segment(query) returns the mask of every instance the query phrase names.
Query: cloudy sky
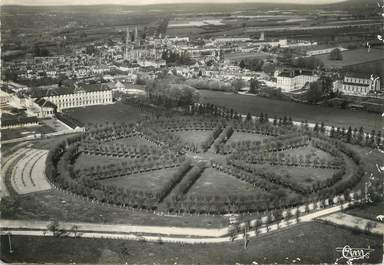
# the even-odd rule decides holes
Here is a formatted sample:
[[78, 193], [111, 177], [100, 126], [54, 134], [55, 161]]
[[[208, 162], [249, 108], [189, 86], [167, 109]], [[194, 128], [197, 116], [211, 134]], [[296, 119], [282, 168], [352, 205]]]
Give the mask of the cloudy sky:
[[211, 0], [207, 1], [201, 0], [0, 0], [1, 5], [2, 4], [37, 5], [83, 5], [106, 4], [114, 4], [137, 5], [159, 4], [166, 3], [197, 3], [201, 2], [212, 3], [240, 3], [261, 2], [265, 2], [270, 3], [274, 2], [287, 3], [292, 3], [315, 4], [324, 4], [341, 2], [346, 0]]

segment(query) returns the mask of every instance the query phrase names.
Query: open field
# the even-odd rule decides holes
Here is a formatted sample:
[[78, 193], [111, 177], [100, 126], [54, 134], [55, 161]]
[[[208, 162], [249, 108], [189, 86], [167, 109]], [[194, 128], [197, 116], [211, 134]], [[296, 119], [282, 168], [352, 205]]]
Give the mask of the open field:
[[138, 136], [134, 136], [132, 137], [128, 137], [115, 140], [104, 143], [106, 144], [110, 144], [112, 145], [117, 144], [128, 145], [140, 145], [155, 146], [154, 144]]
[[33, 126], [29, 127], [17, 128], [2, 129], [1, 132], [1, 138], [2, 140], [6, 140], [20, 138], [30, 136], [32, 136], [36, 134], [45, 134], [55, 132], [55, 130], [47, 125], [43, 124], [44, 125]]
[[224, 197], [230, 195], [245, 195], [254, 193], [265, 194], [265, 192], [251, 185], [241, 181], [232, 176], [229, 175], [212, 168], [206, 168], [202, 174], [196, 182], [191, 188], [188, 193], [188, 195], [200, 195]]
[[52, 190], [22, 195], [3, 198], [0, 208], [2, 214], [2, 218], [7, 219], [34, 220], [49, 220], [53, 218], [62, 221], [73, 221], [97, 223], [133, 224], [138, 225], [149, 225], [168, 226], [218, 228], [228, 225], [228, 218], [221, 216], [188, 216], [158, 215], [151, 212], [132, 210], [95, 203], [73, 196], [57, 190]]
[[384, 121], [379, 114], [348, 110], [331, 108], [320, 106], [296, 103], [295, 102], [283, 101], [254, 96], [243, 95], [221, 92], [217, 92], [205, 90], [200, 90], [201, 97], [201, 101], [205, 103], [212, 103], [234, 109], [244, 114], [250, 113], [257, 116], [260, 112], [268, 113], [270, 118], [275, 115], [283, 117], [287, 115], [292, 117], [292, 119], [297, 121], [306, 120], [310, 122], [322, 121], [327, 125], [341, 126], [347, 128], [350, 126], [358, 128], [362, 126], [366, 129], [382, 130], [384, 126]]
[[[142, 264], [151, 264], [155, 262], [161, 264], [233, 264], [237, 263], [244, 264], [250, 264], [254, 261], [259, 264], [284, 263], [292, 263], [299, 258], [302, 264], [334, 263], [336, 259], [340, 257], [340, 253], [335, 250], [346, 245], [363, 248], [371, 247], [375, 251], [364, 262], [371, 264], [381, 263], [383, 254], [382, 249], [383, 237], [367, 235], [329, 225], [312, 222], [304, 223], [290, 229], [264, 235], [259, 238], [251, 238], [247, 250], [243, 249], [243, 242], [202, 245], [186, 245], [163, 243], [152, 243], [141, 241], [125, 241], [121, 240], [69, 238], [41, 237], [12, 236], [12, 246], [14, 250], [14, 254], [9, 254], [8, 236], [1, 236], [1, 259], [6, 262], [31, 262], [96, 263], [101, 264], [112, 263], [121, 264], [127, 262], [131, 264], [137, 263]], [[221, 253], [215, 256], [211, 253]]]
[[244, 141], [262, 141], [265, 139], [271, 138], [268, 136], [257, 134], [250, 133], [238, 132], [235, 131], [226, 143], [229, 144], [233, 142]]
[[174, 132], [173, 134], [177, 135], [178, 136], [184, 141], [192, 144], [199, 145], [205, 141], [212, 132], [212, 130], [187, 130], [189, 131], [184, 131]]
[[134, 174], [126, 176], [118, 177], [109, 179], [101, 180], [104, 184], [113, 185], [119, 187], [136, 190], [140, 190], [147, 191], [147, 190], [154, 191], [160, 190], [163, 186], [170, 178], [172, 174], [176, 171], [176, 168], [168, 168], [170, 169], [165, 169], [152, 171], [143, 173]]
[[277, 172], [282, 175], [286, 175], [287, 173], [291, 176], [290, 177], [289, 179], [294, 181], [295, 182], [305, 185], [311, 185], [315, 183], [313, 182], [319, 181], [323, 181], [330, 178], [335, 171], [335, 170], [331, 169], [309, 168], [290, 167], [286, 166], [273, 166], [273, 170]]
[[125, 123], [123, 122], [131, 123], [135, 122], [143, 117], [143, 113], [135, 107], [118, 102], [117, 103], [109, 105], [90, 106], [90, 107], [83, 108], [69, 109], [65, 111], [66, 114], [79, 121], [83, 123], [86, 127], [91, 127], [96, 124], [104, 124], [108, 123], [111, 125], [114, 123]]
[[372, 220], [378, 220], [375, 218], [379, 215], [384, 215], [384, 201], [378, 203], [370, 205], [365, 205], [365, 206], [348, 209], [345, 212], [345, 213], [356, 216]]
[[80, 154], [78, 158], [76, 160], [74, 166], [75, 169], [86, 168], [101, 166], [102, 168], [104, 165], [108, 165], [114, 163], [120, 163], [127, 160], [121, 158], [104, 156], [94, 155]]
[[329, 54], [316, 55], [315, 57], [321, 60], [327, 68], [342, 68], [348, 66], [366, 63], [380, 60], [384, 60], [384, 49], [371, 49], [369, 52], [367, 48], [360, 48], [362, 49], [348, 50], [342, 52], [343, 56], [343, 60], [338, 61], [338, 60], [329, 60]]
[[298, 156], [302, 155], [303, 157], [303, 159], [305, 159], [307, 155], [311, 158], [318, 157], [321, 159], [325, 159], [327, 161], [333, 160], [334, 158], [332, 155], [317, 148], [311, 145], [307, 145], [309, 146], [305, 146], [288, 150], [281, 151], [281, 153], [283, 153], [286, 155], [290, 155], [294, 156], [294, 155]]
[[[288, 173], [289, 175], [288, 179], [296, 183], [307, 186], [308, 185], [310, 186], [314, 184], [315, 181], [323, 181], [331, 177], [335, 170], [331, 169], [314, 168], [306, 167], [281, 166], [272, 165], [272, 170], [281, 176], [286, 178]], [[270, 165], [258, 164], [253, 166], [257, 168], [270, 167]]]

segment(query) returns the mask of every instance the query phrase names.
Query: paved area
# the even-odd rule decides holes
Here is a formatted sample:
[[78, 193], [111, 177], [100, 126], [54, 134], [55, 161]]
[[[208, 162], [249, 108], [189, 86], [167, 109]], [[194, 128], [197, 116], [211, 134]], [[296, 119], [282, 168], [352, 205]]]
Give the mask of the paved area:
[[27, 148], [23, 148], [15, 152], [16, 156], [7, 163], [8, 167], [4, 169], [4, 173], [14, 161], [15, 163], [12, 167], [10, 177], [11, 184], [16, 193], [20, 194], [24, 194], [39, 191], [47, 190], [51, 188], [51, 187], [46, 178], [45, 173], [45, 163], [47, 156], [48, 152], [47, 150], [33, 149]]
[[370, 220], [355, 216], [339, 212], [337, 213], [336, 213], [319, 218], [321, 220], [323, 220], [334, 224], [348, 227], [353, 228], [357, 228], [362, 231], [368, 231], [371, 233], [375, 234], [384, 235], [384, 223], [381, 223]]

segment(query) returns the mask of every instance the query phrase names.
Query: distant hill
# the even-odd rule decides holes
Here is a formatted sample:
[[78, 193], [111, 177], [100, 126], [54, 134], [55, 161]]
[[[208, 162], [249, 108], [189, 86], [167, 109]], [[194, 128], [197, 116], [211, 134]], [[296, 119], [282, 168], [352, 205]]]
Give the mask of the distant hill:
[[[162, 11], [172, 11], [179, 10], [195, 12], [230, 12], [236, 10], [266, 9], [300, 9], [313, 8], [315, 5], [307, 4], [281, 3], [207, 3], [176, 3], [172, 4], [157, 4], [141, 6], [113, 5], [107, 4], [103, 5], [75, 6], [30, 6], [8, 5], [3, 5], [2, 8], [6, 10], [44, 9], [50, 9], [63, 10], [67, 11], [77, 9], [78, 11], [102, 9], [110, 9], [111, 11], [115, 9], [124, 10], [130, 10], [145, 11], [149, 9], [154, 9]], [[321, 5], [316, 5], [316, 7], [331, 8], [345, 8], [349, 9], [354, 8], [364, 8], [377, 6], [377, 0], [345, 0], [344, 2]]]

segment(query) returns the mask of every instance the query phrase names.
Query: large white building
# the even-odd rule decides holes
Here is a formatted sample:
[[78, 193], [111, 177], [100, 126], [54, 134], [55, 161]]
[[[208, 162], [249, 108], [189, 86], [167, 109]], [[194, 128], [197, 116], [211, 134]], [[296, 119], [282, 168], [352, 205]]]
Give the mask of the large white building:
[[344, 95], [355, 96], [367, 96], [369, 92], [376, 92], [381, 91], [380, 81], [379, 77], [365, 75], [350, 73], [345, 75], [342, 85], [339, 86], [339, 91], [343, 93]]
[[320, 77], [312, 72], [314, 71], [300, 70], [291, 70], [287, 71], [283, 71], [281, 72], [277, 75], [277, 83], [276, 87], [281, 89], [284, 92], [288, 92], [299, 89], [303, 88], [307, 83], [316, 82], [319, 78]]
[[338, 49], [342, 52], [348, 50], [348, 49], [341, 47], [326, 47], [328, 48], [318, 49], [312, 49], [307, 51], [306, 54], [307, 56], [311, 56], [325, 54], [330, 54], [333, 50], [337, 48]]
[[64, 109], [82, 107], [96, 105], [113, 104], [112, 90], [102, 90], [100, 91], [87, 92], [83, 91], [71, 94], [59, 95], [49, 96], [43, 98], [49, 101], [56, 105], [59, 112]]

